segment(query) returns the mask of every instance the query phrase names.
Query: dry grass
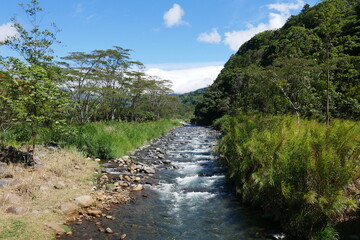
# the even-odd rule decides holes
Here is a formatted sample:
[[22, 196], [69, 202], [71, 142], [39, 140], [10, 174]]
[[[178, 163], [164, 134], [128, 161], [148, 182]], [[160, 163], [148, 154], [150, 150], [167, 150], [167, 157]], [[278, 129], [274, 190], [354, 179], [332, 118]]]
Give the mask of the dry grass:
[[[54, 222], [62, 223], [66, 220], [66, 216], [56, 211], [58, 206], [63, 203], [71, 201], [74, 198], [81, 195], [89, 194], [92, 190], [93, 184], [91, 177], [99, 167], [97, 163], [86, 158], [78, 152], [69, 150], [51, 150], [43, 148], [38, 150], [38, 155], [42, 166], [36, 169], [19, 167], [18, 165], [12, 165], [8, 166], [0, 178], [6, 176], [12, 176], [14, 177], [5, 179], [14, 184], [0, 189], [0, 239], [54, 239], [54, 232], [44, 226], [45, 223]], [[28, 209], [27, 213], [19, 216], [17, 215], [6, 213], [6, 209], [11, 206], [20, 206]], [[61, 187], [63, 182], [66, 187]], [[59, 185], [60, 189], [55, 187]]]

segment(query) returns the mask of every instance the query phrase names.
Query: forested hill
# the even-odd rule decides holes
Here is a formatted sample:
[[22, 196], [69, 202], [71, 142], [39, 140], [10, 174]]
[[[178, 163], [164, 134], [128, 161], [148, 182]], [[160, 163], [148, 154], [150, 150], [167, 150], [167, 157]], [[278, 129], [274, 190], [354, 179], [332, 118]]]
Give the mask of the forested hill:
[[201, 99], [203, 95], [207, 88], [202, 88], [191, 92], [180, 95], [179, 97], [182, 103], [186, 105], [191, 107], [196, 105]]
[[305, 6], [299, 15], [290, 17], [285, 25], [280, 29], [273, 31], [266, 31], [258, 34], [241, 46], [237, 53], [232, 55], [215, 81], [206, 91], [203, 98], [196, 107], [195, 114], [198, 123], [209, 124], [215, 119], [225, 114], [229, 114], [240, 111], [250, 113], [259, 112], [269, 114], [296, 114], [325, 121], [327, 105], [329, 106], [331, 118], [360, 119], [360, 89], [359, 85], [360, 57], [360, 4], [358, 0], [325, 0], [313, 7]]

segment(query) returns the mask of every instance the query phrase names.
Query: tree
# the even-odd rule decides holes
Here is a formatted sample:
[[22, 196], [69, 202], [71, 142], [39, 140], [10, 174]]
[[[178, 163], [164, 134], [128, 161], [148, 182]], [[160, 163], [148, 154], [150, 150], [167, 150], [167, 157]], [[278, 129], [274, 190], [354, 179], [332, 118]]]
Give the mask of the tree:
[[19, 53], [29, 64], [34, 65], [45, 65], [50, 64], [53, 58], [53, 51], [50, 47], [55, 43], [61, 43], [56, 39], [56, 35], [59, 31], [55, 23], [51, 23], [51, 25], [54, 29], [53, 31], [46, 29], [40, 29], [40, 22], [39, 15], [43, 10], [40, 6], [38, 0], [32, 0], [27, 4], [19, 3], [26, 15], [32, 28], [30, 31], [26, 30], [17, 20], [15, 17], [11, 19], [13, 26], [17, 32], [17, 35], [10, 38], [6, 40], [3, 44], [8, 46], [12, 49]]
[[316, 30], [318, 34], [322, 39], [324, 44], [323, 47], [323, 58], [325, 59], [326, 73], [326, 123], [328, 127], [330, 123], [330, 94], [332, 59], [336, 53], [333, 51], [336, 39], [341, 33], [343, 27], [345, 23], [344, 20], [346, 6], [347, 2], [343, 0], [325, 0], [323, 2], [324, 6], [317, 11], [315, 18], [319, 21]]
[[19, 23], [13, 18], [13, 24], [18, 33], [17, 35], [5, 41], [5, 45], [18, 52], [27, 62], [27, 64], [16, 58], [12, 57], [4, 59], [0, 62], [0, 66], [7, 72], [8, 76], [2, 83], [3, 90], [6, 94], [2, 97], [2, 101], [9, 105], [7, 112], [11, 112], [12, 122], [24, 124], [30, 127], [30, 141], [32, 149], [28, 148], [28, 151], [34, 152], [36, 142], [40, 127], [44, 125], [50, 125], [58, 123], [62, 118], [64, 107], [66, 101], [63, 97], [63, 92], [58, 88], [53, 80], [54, 67], [50, 64], [53, 58], [52, 53], [51, 46], [56, 40], [56, 34], [46, 29], [42, 30], [40, 29], [38, 17], [43, 10], [39, 5], [38, 1], [31, 0], [29, 4], [20, 4], [29, 20], [32, 29], [28, 31]]

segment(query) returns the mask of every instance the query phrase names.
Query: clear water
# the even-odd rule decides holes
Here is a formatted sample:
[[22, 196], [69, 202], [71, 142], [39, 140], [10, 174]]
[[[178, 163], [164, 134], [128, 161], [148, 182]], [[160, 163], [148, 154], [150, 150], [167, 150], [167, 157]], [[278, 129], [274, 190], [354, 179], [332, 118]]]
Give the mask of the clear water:
[[[115, 233], [111, 236], [92, 231], [82, 231], [83, 236], [78, 236], [77, 239], [88, 239], [92, 237], [96, 239], [117, 239], [125, 232], [130, 240], [151, 240], [156, 239], [165, 240], [169, 239], [200, 240], [220, 239], [224, 240], [243, 239], [263, 239], [267, 234], [279, 231], [278, 226], [274, 223], [263, 220], [259, 213], [241, 204], [232, 190], [228, 188], [223, 169], [217, 165], [216, 158], [211, 152], [216, 143], [214, 132], [209, 129], [201, 127], [182, 127], [176, 129], [172, 135], [172, 140], [167, 142], [165, 149], [168, 158], [176, 168], [168, 169], [162, 165], [157, 171], [155, 177], [157, 184], [145, 186], [145, 190], [139, 193], [136, 201], [113, 209], [109, 214], [114, 216], [118, 219], [114, 221], [103, 219], [101, 225], [110, 227]], [[146, 193], [148, 197], [141, 197]], [[76, 234], [72, 237], [76, 239]]]

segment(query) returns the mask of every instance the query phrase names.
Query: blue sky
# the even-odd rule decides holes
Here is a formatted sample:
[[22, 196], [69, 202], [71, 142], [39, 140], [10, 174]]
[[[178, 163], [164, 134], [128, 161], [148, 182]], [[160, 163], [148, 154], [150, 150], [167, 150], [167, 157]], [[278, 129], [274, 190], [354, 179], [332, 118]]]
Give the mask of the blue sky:
[[[147, 73], [174, 81], [174, 92], [185, 92], [209, 85], [214, 80], [224, 64], [243, 42], [249, 39], [258, 32], [281, 27], [290, 14], [297, 14], [306, 2], [312, 6], [319, 0], [194, 0], [181, 0], [175, 1], [163, 0], [39, 0], [41, 5], [45, 10], [42, 16], [42, 24], [45, 26], [53, 20], [61, 30], [57, 37], [63, 44], [54, 46], [55, 53], [59, 57], [66, 56], [68, 52], [77, 51], [89, 52], [95, 49], [108, 49], [115, 45], [134, 50], [131, 58], [143, 62], [147, 67]], [[0, 41], [5, 37], [12, 34], [9, 21], [11, 17], [16, 16], [23, 25], [27, 25], [26, 19], [17, 3], [27, 0], [0, 0]], [[0, 47], [0, 55], [12, 55], [11, 51], [4, 47]]]

